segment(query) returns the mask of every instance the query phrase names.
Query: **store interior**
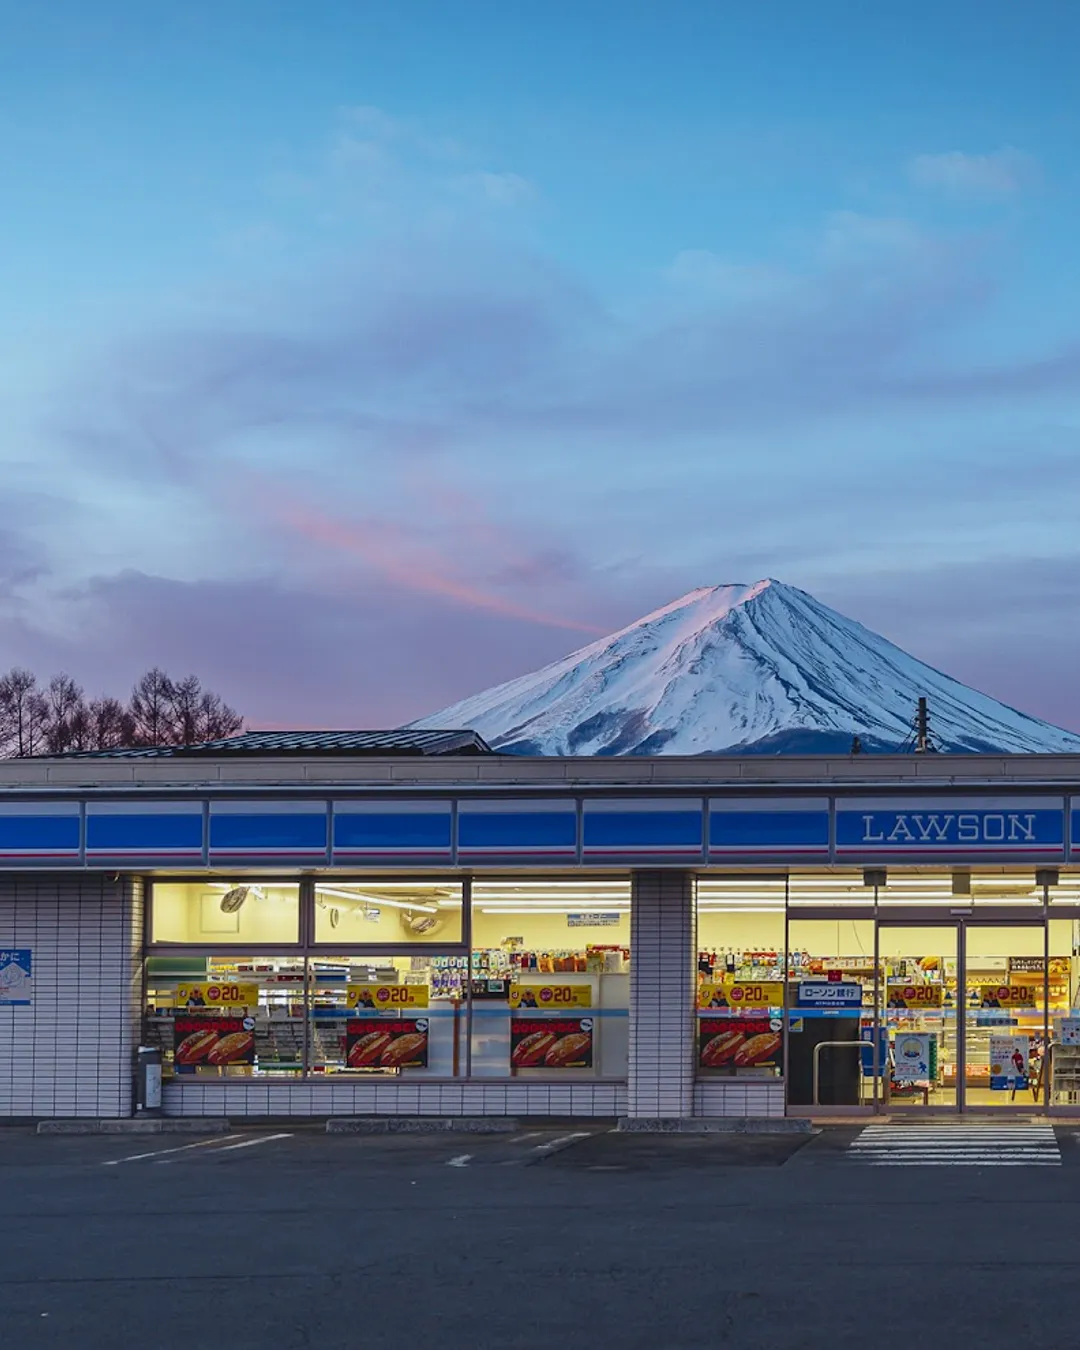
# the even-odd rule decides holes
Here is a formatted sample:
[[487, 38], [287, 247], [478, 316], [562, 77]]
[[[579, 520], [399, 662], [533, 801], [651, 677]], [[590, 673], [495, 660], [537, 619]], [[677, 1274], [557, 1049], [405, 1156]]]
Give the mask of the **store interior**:
[[[1032, 874], [999, 870], [944, 872], [926, 869], [889, 875], [875, 891], [860, 873], [817, 872], [785, 877], [701, 877], [698, 882], [698, 1020], [715, 1035], [700, 1034], [703, 1076], [786, 1076], [790, 1107], [908, 1110], [1032, 1110], [1080, 1105], [1080, 877], [1064, 874], [1045, 893]], [[765, 1070], [724, 1052], [753, 1008], [754, 997], [769, 1001], [770, 1025], [782, 1029], [787, 1045]]]

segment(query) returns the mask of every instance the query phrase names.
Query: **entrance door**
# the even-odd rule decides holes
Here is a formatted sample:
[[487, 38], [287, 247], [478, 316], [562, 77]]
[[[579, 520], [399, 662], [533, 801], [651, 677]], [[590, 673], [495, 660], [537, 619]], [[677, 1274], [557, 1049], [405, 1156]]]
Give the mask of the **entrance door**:
[[1045, 924], [994, 926], [967, 922], [964, 933], [964, 993], [962, 1007], [964, 1051], [964, 1107], [969, 1110], [992, 1109], [1029, 1113], [1043, 1108], [1049, 1083], [1043, 1080], [1047, 1053], [1048, 968], [1047, 933]]
[[961, 979], [962, 932], [957, 921], [937, 923], [880, 923], [878, 927], [878, 969], [877, 996], [882, 1060], [881, 1091], [876, 1095], [880, 1107], [893, 1113], [963, 1109], [963, 1038], [958, 1034]]

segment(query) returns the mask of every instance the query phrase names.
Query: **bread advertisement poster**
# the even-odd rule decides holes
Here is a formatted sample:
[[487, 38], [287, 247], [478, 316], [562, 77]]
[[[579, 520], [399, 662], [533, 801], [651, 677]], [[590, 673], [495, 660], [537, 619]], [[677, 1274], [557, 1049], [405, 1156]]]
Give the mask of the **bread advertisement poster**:
[[194, 1017], [179, 1015], [174, 1018], [174, 1061], [177, 1072], [193, 1072], [198, 1068], [215, 1068], [242, 1065], [253, 1066], [255, 1062], [254, 1020], [249, 1017], [199, 1016]]
[[737, 1016], [724, 1018], [699, 1018], [698, 1031], [699, 1063], [700, 1068], [730, 1070], [777, 1068], [781, 1065], [783, 1049], [783, 1023], [780, 1017], [758, 1017]]
[[350, 1018], [346, 1023], [345, 1051], [346, 1067], [361, 1069], [398, 1069], [427, 1067], [429, 1022], [427, 1017], [391, 1019], [375, 1017], [371, 1018]]
[[511, 1071], [530, 1069], [555, 1070], [577, 1068], [591, 1068], [593, 1063], [593, 1018], [540, 1018], [514, 1016], [511, 1021]]

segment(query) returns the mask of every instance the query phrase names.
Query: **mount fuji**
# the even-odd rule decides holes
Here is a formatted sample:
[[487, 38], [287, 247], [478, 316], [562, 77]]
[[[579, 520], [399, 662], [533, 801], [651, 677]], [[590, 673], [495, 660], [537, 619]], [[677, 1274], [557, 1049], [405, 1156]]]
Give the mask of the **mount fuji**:
[[792, 586], [768, 578], [755, 583], [700, 588], [556, 662], [474, 696], [411, 724], [418, 728], [471, 728], [500, 751], [536, 755], [848, 753], [856, 734], [867, 751], [897, 750], [909, 741], [918, 698], [928, 697], [932, 743], [943, 752], [1080, 752], [1080, 736], [1020, 712], [966, 686], [909, 655], [884, 638]]

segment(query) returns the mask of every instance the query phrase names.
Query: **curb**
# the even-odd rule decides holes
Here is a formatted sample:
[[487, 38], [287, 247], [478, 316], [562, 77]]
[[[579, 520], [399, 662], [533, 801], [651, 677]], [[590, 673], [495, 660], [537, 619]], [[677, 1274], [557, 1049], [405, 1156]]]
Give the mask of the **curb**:
[[206, 1118], [184, 1117], [170, 1119], [148, 1118], [85, 1120], [81, 1119], [52, 1119], [39, 1122], [35, 1130], [38, 1135], [149, 1135], [173, 1134], [211, 1135], [228, 1133], [231, 1123], [223, 1117]]
[[636, 1118], [625, 1117], [620, 1119], [616, 1128], [620, 1133], [687, 1134], [814, 1134], [814, 1126], [808, 1118], [768, 1117], [714, 1117], [696, 1118], [688, 1117]]
[[387, 1117], [333, 1118], [326, 1122], [326, 1134], [358, 1134], [369, 1135], [395, 1133], [408, 1134], [460, 1133], [477, 1134], [500, 1134], [513, 1133], [521, 1127], [517, 1118], [501, 1117]]

